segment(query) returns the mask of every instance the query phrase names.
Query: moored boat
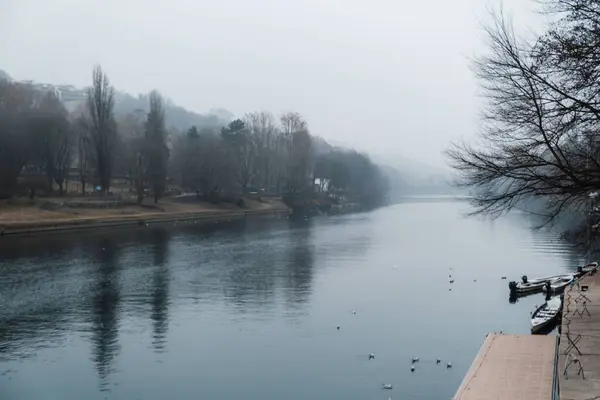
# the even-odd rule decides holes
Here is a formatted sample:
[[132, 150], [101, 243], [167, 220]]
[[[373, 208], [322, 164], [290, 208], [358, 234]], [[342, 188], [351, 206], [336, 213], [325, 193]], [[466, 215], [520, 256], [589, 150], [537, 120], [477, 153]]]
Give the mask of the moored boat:
[[546, 293], [559, 293], [563, 291], [566, 287], [574, 281], [574, 276], [568, 275], [549, 282], [546, 282], [542, 288], [542, 291]]
[[532, 333], [537, 333], [553, 326], [556, 322], [562, 310], [562, 300], [560, 296], [555, 296], [539, 307], [534, 312], [531, 317], [531, 329]]
[[539, 278], [529, 280], [525, 274], [522, 278], [522, 282], [518, 282], [512, 281], [509, 283], [509, 287], [512, 292], [519, 296], [523, 296], [529, 294], [542, 291], [547, 282], [551, 282], [559, 279], [569, 277], [572, 279], [574, 277], [571, 275], [558, 275]]
[[546, 283], [546, 281], [538, 282], [529, 282], [525, 283], [521, 282], [518, 283], [513, 281], [509, 283], [509, 287], [511, 291], [520, 296], [522, 296], [540, 291]]
[[593, 262], [587, 264], [583, 266], [578, 267], [578, 274], [577, 272], [578, 277], [580, 277], [589, 273], [594, 273], [598, 270], [599, 266], [598, 262]]
[[599, 263], [595, 261], [582, 266], [581, 268], [583, 272], [589, 272], [597, 270], [599, 266]]

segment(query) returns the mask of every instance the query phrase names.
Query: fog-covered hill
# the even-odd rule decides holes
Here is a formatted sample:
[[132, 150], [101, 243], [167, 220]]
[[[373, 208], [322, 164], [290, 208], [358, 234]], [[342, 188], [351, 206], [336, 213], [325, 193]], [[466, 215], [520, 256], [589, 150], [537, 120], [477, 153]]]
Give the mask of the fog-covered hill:
[[389, 168], [395, 171], [401, 178], [401, 182], [397, 183], [402, 194], [462, 194], [463, 191], [453, 186], [455, 178], [451, 169], [438, 168], [417, 160], [413, 160], [404, 156], [398, 155], [374, 155], [373, 159], [380, 164], [389, 166]]
[[[226, 110], [221, 108], [212, 110], [205, 114], [202, 114], [190, 111], [176, 104], [171, 100], [167, 100], [165, 104], [165, 116], [168, 126], [181, 131], [185, 131], [194, 125], [199, 129], [209, 128], [210, 129], [219, 129], [226, 124], [233, 118], [233, 114]], [[33, 81], [23, 81], [22, 83], [29, 84], [41, 90], [54, 91], [60, 98], [67, 110], [72, 111], [83, 105], [87, 96], [87, 88], [78, 88], [72, 85], [66, 84], [57, 85], [41, 83]], [[116, 89], [115, 94], [115, 114], [122, 115], [141, 110], [147, 113], [148, 109], [148, 96], [144, 93], [136, 96]], [[10, 75], [6, 72], [0, 69], [0, 79], [4, 79], [11, 80]]]
[[12, 80], [9, 74], [5, 72], [6, 71], [0, 69], [0, 79], [7, 80]]

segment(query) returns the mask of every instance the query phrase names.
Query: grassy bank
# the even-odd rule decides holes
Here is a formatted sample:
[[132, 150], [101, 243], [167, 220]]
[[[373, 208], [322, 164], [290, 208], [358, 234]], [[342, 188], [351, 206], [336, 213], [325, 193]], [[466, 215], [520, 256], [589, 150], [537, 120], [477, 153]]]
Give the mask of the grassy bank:
[[4, 236], [13, 235], [120, 226], [131, 226], [155, 223], [171, 222], [181, 220], [227, 220], [245, 218], [249, 216], [288, 213], [288, 208], [278, 199], [259, 200], [253, 199], [244, 199], [239, 204], [228, 203], [214, 204], [197, 200], [194, 196], [164, 199], [157, 205], [146, 203], [139, 205], [122, 200], [91, 198], [69, 198], [25, 200], [21, 199], [0, 202], [0, 234]]

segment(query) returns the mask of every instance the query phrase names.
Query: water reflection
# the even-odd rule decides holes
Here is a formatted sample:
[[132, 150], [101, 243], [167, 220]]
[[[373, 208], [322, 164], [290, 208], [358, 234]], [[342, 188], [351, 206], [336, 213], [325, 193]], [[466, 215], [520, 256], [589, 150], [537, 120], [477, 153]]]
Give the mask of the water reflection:
[[298, 229], [292, 230], [290, 240], [292, 247], [289, 252], [286, 290], [285, 297], [287, 306], [297, 311], [301, 311], [304, 304], [306, 304], [310, 296], [313, 276], [314, 254], [314, 246], [311, 233], [313, 232], [310, 228], [310, 222]]
[[[549, 238], [520, 229], [517, 222], [497, 221], [494, 230], [479, 222], [457, 218], [460, 204], [408, 202], [400, 206], [371, 213], [297, 221], [253, 219], [201, 226], [189, 223], [95, 232], [0, 240], [0, 356], [4, 369], [18, 370], [0, 378], [0, 387], [13, 394], [7, 398], [43, 398], [46, 392], [57, 398], [189, 398], [191, 393], [200, 398], [238, 399], [288, 398], [292, 399], [327, 398], [363, 399], [377, 397], [383, 378], [405, 389], [406, 398], [445, 398], [455, 390], [486, 332], [499, 328], [513, 332], [530, 331], [528, 315], [535, 298], [520, 299], [518, 304], [506, 307], [507, 282], [527, 272], [533, 277], [577, 267], [578, 258]], [[450, 326], [430, 357], [448, 357], [456, 367], [450, 370], [421, 370], [416, 374], [396, 368], [416, 351], [423, 356], [440, 338], [436, 325]], [[458, 278], [451, 293], [447, 287], [447, 270], [452, 266]], [[51, 382], [60, 382], [68, 372], [75, 375], [72, 384], [65, 390]], [[382, 354], [376, 365], [365, 360], [363, 352]], [[47, 368], [43, 361], [51, 358], [58, 368]], [[26, 381], [36, 382], [37, 386], [27, 393]], [[338, 323], [343, 330], [330, 329]]]
[[[169, 326], [169, 308], [172, 303], [171, 285], [176, 284], [176, 297], [232, 303], [234, 313], [241, 315], [249, 313], [272, 317], [280, 293], [284, 304], [296, 318], [300, 315], [311, 294], [315, 248], [311, 221], [247, 219], [249, 220], [203, 226], [188, 224], [119, 230], [7, 239], [0, 241], [0, 299], [5, 306], [0, 312], [0, 359], [9, 360], [35, 354], [39, 347], [60, 343], [66, 333], [76, 328], [92, 343], [91, 356], [103, 389], [107, 388], [110, 375], [115, 372], [115, 361], [120, 352], [119, 335], [124, 316], [137, 316], [151, 319], [151, 345], [157, 354], [166, 351]], [[173, 274], [179, 275], [172, 283]]]
[[95, 277], [95, 286], [92, 290], [92, 294], [89, 305], [90, 309], [91, 339], [93, 344], [92, 357], [98, 373], [102, 390], [107, 389], [107, 378], [114, 371], [113, 362], [119, 351], [118, 335], [119, 329], [119, 307], [120, 299], [119, 266], [118, 262], [119, 250], [114, 240], [107, 236], [102, 236], [99, 241], [99, 245], [93, 252], [93, 256], [97, 261]]
[[153, 328], [152, 343], [156, 352], [162, 352], [165, 350], [168, 327], [169, 286], [169, 271], [167, 265], [170, 236], [166, 230], [156, 230], [152, 237], [154, 243], [153, 252], [155, 270], [153, 275], [152, 296], [152, 309], [151, 318], [153, 322]]

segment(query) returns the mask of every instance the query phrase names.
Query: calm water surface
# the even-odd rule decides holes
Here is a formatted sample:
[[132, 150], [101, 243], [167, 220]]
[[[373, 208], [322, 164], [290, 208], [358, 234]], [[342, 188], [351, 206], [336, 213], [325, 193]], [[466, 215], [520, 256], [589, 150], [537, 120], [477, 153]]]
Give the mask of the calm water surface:
[[[0, 399], [358, 399], [449, 399], [455, 392], [488, 331], [529, 332], [529, 311], [543, 299], [540, 294], [509, 305], [507, 282], [526, 273], [531, 277], [572, 270], [582, 261], [551, 233], [530, 231], [531, 221], [518, 213], [493, 222], [463, 217], [467, 204], [443, 199], [432, 201], [420, 199], [366, 213], [296, 222], [288, 220], [254, 220], [208, 229], [192, 224], [0, 240]], [[415, 372], [409, 371], [413, 355], [421, 357]], [[381, 383], [393, 384], [394, 390], [381, 390]], [[375, 360], [368, 361], [368, 353], [375, 353]], [[452, 361], [453, 368], [445, 369], [446, 361]], [[448, 283], [450, 270], [456, 283]]]

